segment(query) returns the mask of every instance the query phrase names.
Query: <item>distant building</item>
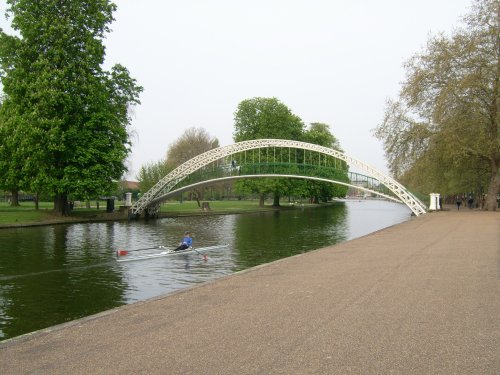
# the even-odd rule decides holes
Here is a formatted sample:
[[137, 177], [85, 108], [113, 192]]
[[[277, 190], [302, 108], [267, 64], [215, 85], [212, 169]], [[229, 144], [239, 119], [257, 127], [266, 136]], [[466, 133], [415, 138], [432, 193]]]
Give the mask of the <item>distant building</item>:
[[131, 191], [135, 190], [140, 191], [140, 186], [138, 181], [131, 181], [124, 180], [120, 181], [120, 187], [125, 191]]

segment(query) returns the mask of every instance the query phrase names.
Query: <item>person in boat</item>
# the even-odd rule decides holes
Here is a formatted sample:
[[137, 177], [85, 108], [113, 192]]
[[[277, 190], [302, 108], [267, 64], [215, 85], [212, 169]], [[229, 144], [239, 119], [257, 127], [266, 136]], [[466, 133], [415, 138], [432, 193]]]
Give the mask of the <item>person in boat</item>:
[[189, 248], [192, 247], [192, 239], [189, 231], [187, 231], [184, 233], [184, 237], [182, 240], [179, 245], [174, 251], [184, 250]]

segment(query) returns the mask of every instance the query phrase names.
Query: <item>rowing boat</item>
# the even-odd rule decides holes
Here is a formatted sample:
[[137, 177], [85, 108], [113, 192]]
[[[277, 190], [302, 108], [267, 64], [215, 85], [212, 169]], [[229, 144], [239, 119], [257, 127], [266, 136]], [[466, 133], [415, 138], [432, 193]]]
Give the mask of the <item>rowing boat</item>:
[[186, 254], [197, 252], [199, 253], [216, 249], [228, 247], [229, 244], [219, 245], [197, 248], [190, 248], [183, 250], [173, 251], [175, 250], [167, 250], [163, 247], [158, 247], [163, 250], [159, 252], [128, 257], [129, 256], [121, 257], [123, 258], [118, 257], [116, 262], [125, 262], [139, 260], [152, 259], [171, 256], [173, 255]]

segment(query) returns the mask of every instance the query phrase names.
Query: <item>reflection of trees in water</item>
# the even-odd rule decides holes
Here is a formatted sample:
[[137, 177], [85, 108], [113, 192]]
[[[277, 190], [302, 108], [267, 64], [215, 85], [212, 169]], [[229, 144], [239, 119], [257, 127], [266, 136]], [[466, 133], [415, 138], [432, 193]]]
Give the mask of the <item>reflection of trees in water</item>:
[[111, 262], [109, 249], [104, 238], [112, 238], [106, 233], [108, 224], [97, 224], [59, 225], [47, 227], [7, 230], [0, 254], [2, 258], [1, 275], [3, 279], [0, 287], [0, 339], [4, 339], [103, 311], [123, 304], [123, 297], [126, 287], [118, 268]]
[[235, 246], [238, 250], [237, 261], [239, 269], [250, 267], [337, 243], [346, 239], [348, 232], [346, 223], [347, 209], [343, 204], [313, 208], [274, 211], [270, 213], [261, 213], [250, 215], [239, 215], [235, 224]]

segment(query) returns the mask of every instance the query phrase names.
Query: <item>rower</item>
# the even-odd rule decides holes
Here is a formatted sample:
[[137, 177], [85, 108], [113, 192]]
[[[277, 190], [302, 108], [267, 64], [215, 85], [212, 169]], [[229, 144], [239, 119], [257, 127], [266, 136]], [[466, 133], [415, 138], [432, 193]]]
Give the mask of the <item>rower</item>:
[[189, 248], [192, 247], [192, 239], [189, 231], [187, 231], [184, 233], [184, 237], [182, 240], [179, 245], [174, 251], [184, 250]]

